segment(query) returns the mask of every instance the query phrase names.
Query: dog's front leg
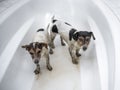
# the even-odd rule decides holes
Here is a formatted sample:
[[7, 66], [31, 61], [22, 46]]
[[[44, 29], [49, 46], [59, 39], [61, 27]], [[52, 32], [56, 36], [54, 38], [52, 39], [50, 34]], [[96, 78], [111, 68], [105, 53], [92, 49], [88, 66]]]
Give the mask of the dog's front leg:
[[49, 71], [52, 71], [52, 66], [50, 65], [50, 61], [49, 54], [46, 54], [46, 66]]
[[62, 36], [60, 36], [61, 41], [61, 45], [64, 46], [65, 46], [65, 44], [63, 40]]
[[72, 58], [73, 56], [72, 60], [73, 64], [78, 64], [78, 57], [76, 55], [76, 50], [74, 48], [72, 51]]
[[76, 51], [75, 47], [71, 46], [70, 45], [69, 50], [72, 60], [73, 64], [78, 64], [78, 57], [76, 55]]
[[53, 50], [50, 45], [49, 53], [52, 54], [53, 54]]
[[39, 74], [40, 72], [40, 65], [38, 64], [36, 64], [36, 68], [34, 72], [35, 74]]

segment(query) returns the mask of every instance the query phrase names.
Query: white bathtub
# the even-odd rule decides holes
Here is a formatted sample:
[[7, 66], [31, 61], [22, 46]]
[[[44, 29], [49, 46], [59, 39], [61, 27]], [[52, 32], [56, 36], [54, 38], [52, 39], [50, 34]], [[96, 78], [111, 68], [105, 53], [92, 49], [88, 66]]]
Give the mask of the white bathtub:
[[[83, 0], [58, 0], [60, 1], [54, 0], [25, 0], [14, 5], [1, 14], [0, 25], [0, 83], [0, 90], [120, 90], [120, 77], [119, 79], [120, 73], [120, 60], [119, 62], [120, 57], [119, 52], [120, 54], [120, 42], [119, 44], [120, 36], [120, 24], [119, 20], [111, 9], [105, 3], [98, 0], [93, 1]], [[60, 44], [59, 38], [56, 38], [55, 44], [56, 44], [55, 52], [52, 56], [50, 54], [51, 64], [53, 67], [53, 71], [48, 71], [45, 67], [44, 61], [41, 61], [41, 69], [42, 73], [38, 76], [35, 76], [33, 72], [35, 67], [29, 55], [26, 51], [21, 48], [21, 45], [25, 44], [30, 43], [33, 36], [37, 29], [42, 27], [46, 27], [46, 23], [53, 14], [58, 18], [68, 22], [75, 26], [79, 30], [90, 30], [94, 32], [96, 40], [91, 42], [89, 47], [87, 51], [80, 57], [80, 61], [79, 65], [72, 64], [71, 59], [68, 52], [67, 47], [62, 47]]]

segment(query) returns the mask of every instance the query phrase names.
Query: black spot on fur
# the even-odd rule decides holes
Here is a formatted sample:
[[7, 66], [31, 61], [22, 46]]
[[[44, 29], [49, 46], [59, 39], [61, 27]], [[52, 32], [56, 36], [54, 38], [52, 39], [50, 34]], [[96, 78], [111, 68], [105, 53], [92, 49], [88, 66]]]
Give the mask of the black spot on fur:
[[69, 40], [71, 41], [73, 37], [74, 33], [76, 30], [77, 29], [71, 29], [69, 33]]
[[80, 36], [84, 37], [85, 39], [86, 36], [90, 36], [89, 32], [87, 31], [79, 31], [75, 33], [74, 32], [73, 38], [76, 42]]
[[55, 19], [51, 22], [54, 23], [58, 20]]
[[58, 30], [56, 25], [53, 25], [52, 30], [52, 32], [57, 33], [58, 33]]
[[79, 30], [78, 35], [84, 37], [85, 38], [87, 36], [91, 37], [91, 33], [87, 31], [80, 31]]
[[79, 35], [83, 36], [83, 37], [92, 35], [87, 31], [79, 31]]
[[66, 22], [64, 23], [67, 25], [72, 26], [72, 25]]
[[92, 36], [95, 41], [95, 38], [92, 32], [84, 31], [79, 31], [73, 34], [73, 38], [74, 40], [78, 40], [78, 37], [83, 36], [81, 37], [85, 37], [84, 38], [88, 36], [89, 37], [91, 37]]
[[44, 29], [38, 29], [37, 32], [42, 31], [44, 31]]

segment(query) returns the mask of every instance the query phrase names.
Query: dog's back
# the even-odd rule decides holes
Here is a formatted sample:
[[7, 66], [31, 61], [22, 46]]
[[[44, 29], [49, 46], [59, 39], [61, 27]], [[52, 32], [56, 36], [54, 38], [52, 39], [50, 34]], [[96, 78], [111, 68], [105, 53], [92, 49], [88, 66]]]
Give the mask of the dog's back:
[[[53, 27], [55, 27], [56, 26], [58, 30], [57, 31], [58, 33], [65, 32], [69, 32], [69, 30], [73, 27], [71, 25], [65, 22], [59, 20], [55, 20], [57, 21], [53, 22]], [[54, 32], [54, 31], [53, 30], [53, 32]]]
[[63, 38], [68, 44], [69, 38], [69, 32], [73, 27], [68, 23], [58, 20], [53, 20], [52, 23], [51, 27], [49, 28], [51, 28], [51, 32], [54, 33], [58, 34], [63, 37]]
[[47, 37], [47, 33], [44, 29], [41, 29], [37, 30], [37, 31], [34, 37], [33, 42], [42, 42], [40, 43], [44, 42], [42, 43], [48, 43]]

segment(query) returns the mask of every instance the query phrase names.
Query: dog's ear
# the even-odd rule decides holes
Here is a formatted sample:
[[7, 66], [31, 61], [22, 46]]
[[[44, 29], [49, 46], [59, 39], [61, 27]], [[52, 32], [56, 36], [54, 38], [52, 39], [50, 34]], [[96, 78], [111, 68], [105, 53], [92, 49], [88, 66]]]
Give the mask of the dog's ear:
[[69, 33], [69, 40], [71, 41], [73, 37], [73, 35], [76, 30], [75, 29], [71, 29]]
[[79, 32], [77, 32], [73, 35], [73, 39], [76, 41], [77, 41], [79, 36]]
[[94, 36], [93, 32], [90, 32], [90, 33], [93, 38], [93, 40], [95, 40], [95, 36]]
[[26, 49], [27, 50], [31, 49], [30, 48], [30, 46], [28, 45], [23, 45], [21, 47]]

